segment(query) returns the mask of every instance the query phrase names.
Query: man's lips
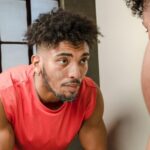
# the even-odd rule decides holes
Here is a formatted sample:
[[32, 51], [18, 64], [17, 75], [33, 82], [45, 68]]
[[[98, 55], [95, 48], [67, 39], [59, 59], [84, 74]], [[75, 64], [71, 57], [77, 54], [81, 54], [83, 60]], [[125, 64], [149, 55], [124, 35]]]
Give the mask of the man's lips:
[[81, 82], [78, 80], [71, 80], [73, 81], [69, 81], [67, 82], [62, 84], [62, 86], [67, 86], [76, 87], [80, 86]]
[[68, 82], [62, 85], [67, 88], [70, 92], [74, 92], [78, 90], [80, 86], [80, 83], [78, 82]]
[[77, 87], [81, 84], [73, 83], [68, 83], [70, 84], [65, 84], [65, 86], [76, 87]]

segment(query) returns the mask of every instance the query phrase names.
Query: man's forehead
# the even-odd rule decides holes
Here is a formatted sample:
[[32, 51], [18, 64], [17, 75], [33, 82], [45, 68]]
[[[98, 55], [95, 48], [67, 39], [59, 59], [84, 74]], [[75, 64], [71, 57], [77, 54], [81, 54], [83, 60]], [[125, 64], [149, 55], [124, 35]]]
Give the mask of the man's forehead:
[[78, 45], [74, 45], [70, 43], [65, 42], [61, 42], [57, 47], [51, 49], [54, 50], [55, 50], [59, 53], [60, 52], [65, 52], [63, 53], [67, 52], [66, 53], [70, 51], [71, 52], [80, 52], [84, 53], [85, 52], [89, 52], [89, 48], [87, 44], [86, 43], [82, 43]]
[[[66, 56], [73, 57], [74, 54], [70, 52], [69, 52], [61, 51], [63, 52], [59, 52], [55, 55], [59, 57], [60, 56]], [[84, 56], [88, 56], [86, 57], [90, 56], [89, 52], [84, 52], [79, 54], [82, 56], [83, 57]]]
[[76, 56], [80, 57], [87, 56], [87, 58], [90, 54], [89, 55], [89, 50], [85, 49], [79, 49], [81, 50], [77, 49], [78, 50], [74, 49], [76, 50], [72, 49], [52, 49], [54, 50], [50, 50], [49, 53], [54, 56], [57, 57], [65, 56], [68, 57], [72, 57]]
[[67, 53], [89, 53], [89, 47], [85, 41], [83, 44], [83, 42], [77, 45], [75, 45], [69, 42], [64, 41], [62, 42], [61, 42], [58, 44], [54, 46], [50, 46], [49, 44], [49, 46], [44, 44], [41, 44], [38, 48], [38, 50], [42, 53], [44, 52], [45, 54], [46, 51], [52, 54]]
[[84, 47], [88, 47], [88, 44], [85, 42], [77, 42], [75, 43], [67, 41], [62, 41], [55, 47], [69, 47], [75, 49], [79, 49]]

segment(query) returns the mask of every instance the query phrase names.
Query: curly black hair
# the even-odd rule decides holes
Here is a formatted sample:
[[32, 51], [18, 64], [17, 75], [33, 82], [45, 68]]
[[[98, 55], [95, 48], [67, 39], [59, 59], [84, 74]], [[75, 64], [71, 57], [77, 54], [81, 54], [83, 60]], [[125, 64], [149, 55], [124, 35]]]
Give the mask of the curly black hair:
[[25, 40], [27, 40], [29, 45], [39, 45], [43, 43], [47, 44], [49, 46], [56, 46], [62, 41], [67, 41], [74, 45], [77, 45], [83, 42], [87, 42], [88, 46], [91, 47], [94, 43], [98, 41], [97, 36], [102, 34], [98, 31], [98, 30], [97, 26], [89, 19], [87, 17], [72, 13], [68, 11], [61, 9], [59, 9], [55, 10], [55, 9], [50, 12], [44, 14], [40, 14], [39, 16], [28, 29], [25, 35]]
[[141, 17], [143, 12], [145, 0], [125, 0], [126, 4], [129, 8], [131, 8], [133, 15], [137, 15], [137, 16]]

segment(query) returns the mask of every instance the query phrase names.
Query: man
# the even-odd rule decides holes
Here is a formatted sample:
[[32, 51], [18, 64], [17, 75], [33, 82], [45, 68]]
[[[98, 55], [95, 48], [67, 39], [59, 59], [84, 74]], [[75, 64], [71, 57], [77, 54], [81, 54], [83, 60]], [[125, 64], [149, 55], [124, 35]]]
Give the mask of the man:
[[89, 49], [92, 47], [93, 43], [97, 41], [97, 36], [99, 33], [96, 26], [90, 20], [85, 17], [59, 9], [50, 13], [42, 14], [39, 17], [29, 28], [25, 36], [30, 45], [35, 45], [37, 49], [37, 53], [31, 57], [32, 64], [28, 66], [21, 66], [4, 71], [0, 76], [0, 150], [65, 150], [75, 135], [78, 133], [81, 144], [85, 150], [106, 150], [106, 132], [103, 120], [103, 100], [100, 90], [93, 80], [85, 76], [88, 69], [88, 61], [90, 56]]
[[[144, 26], [145, 27], [148, 34], [150, 40], [150, 1], [148, 0], [126, 0], [126, 2], [127, 6], [131, 8], [133, 14], [136, 15], [137, 15], [142, 18], [143, 22], [142, 22]], [[145, 100], [149, 113], [150, 113], [150, 68], [149, 70], [150, 66], [150, 43], [148, 43], [146, 50], [146, 52], [144, 58], [142, 69], [142, 88]]]
[[[149, 41], [150, 39], [150, 1], [148, 0], [126, 0], [126, 3], [128, 7], [130, 7], [134, 15], [137, 15], [142, 18], [143, 22], [142, 22], [144, 26], [145, 27], [149, 37]], [[142, 72], [141, 77], [142, 89], [146, 105], [149, 112], [150, 114], [150, 40], [147, 45], [145, 55], [143, 61]], [[150, 150], [150, 139], [147, 148], [147, 150]]]

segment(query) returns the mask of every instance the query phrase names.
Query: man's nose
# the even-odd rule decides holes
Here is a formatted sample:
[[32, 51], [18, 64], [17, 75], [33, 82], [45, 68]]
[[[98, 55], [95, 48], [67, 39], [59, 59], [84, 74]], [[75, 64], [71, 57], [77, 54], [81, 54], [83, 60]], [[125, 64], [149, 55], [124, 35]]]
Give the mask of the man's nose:
[[74, 78], [78, 79], [81, 78], [82, 75], [80, 67], [76, 64], [75, 64], [71, 66], [70, 65], [69, 72], [69, 76], [70, 78]]

